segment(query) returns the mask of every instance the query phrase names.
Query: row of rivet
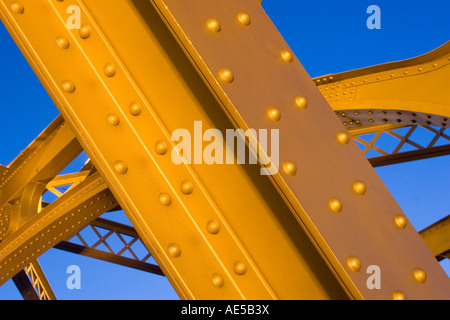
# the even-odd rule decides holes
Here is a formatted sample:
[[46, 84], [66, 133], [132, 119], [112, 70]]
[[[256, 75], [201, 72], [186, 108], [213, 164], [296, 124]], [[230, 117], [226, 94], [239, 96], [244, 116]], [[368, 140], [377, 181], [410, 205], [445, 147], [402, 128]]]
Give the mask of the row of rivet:
[[[223, 68], [219, 70], [219, 77], [222, 81], [230, 83], [234, 81], [234, 76], [230, 69]], [[357, 257], [351, 256], [347, 259], [347, 264], [352, 271], [359, 272], [361, 263]], [[283, 161], [283, 171], [290, 176], [294, 176], [297, 171], [296, 167], [291, 161]], [[127, 174], [128, 168], [124, 161], [119, 160], [114, 163], [114, 170], [121, 174]], [[338, 199], [332, 198], [329, 201], [329, 208], [335, 212], [340, 212], [343, 206]], [[272, 121], [279, 121], [281, 117], [280, 111], [272, 107], [268, 109], [267, 114]], [[353, 190], [358, 194], [364, 194], [366, 190], [365, 184], [361, 181], [357, 181], [353, 183]], [[170, 244], [168, 247], [169, 254], [174, 257], [179, 257], [181, 254], [181, 248], [176, 244]], [[104, 66], [104, 72], [106, 76], [113, 77], [116, 73], [115, 64], [109, 63]], [[69, 80], [62, 81], [62, 89], [69, 93], [75, 92], [75, 84]], [[181, 191], [185, 194], [189, 194], [193, 192], [193, 184], [189, 181], [183, 181], [181, 185]], [[216, 32], [220, 31], [221, 27], [217, 20], [209, 19], [206, 24], [210, 30]], [[302, 96], [299, 96], [294, 99], [296, 105], [301, 109], [305, 109], [308, 105], [306, 98]], [[208, 222], [207, 229], [212, 235], [219, 231], [219, 224], [212, 220]], [[420, 269], [414, 269], [414, 275], [417, 281], [424, 282], [426, 278], [425, 272]], [[237, 262], [234, 266], [234, 270], [236, 274], [244, 274], [246, 270], [246, 265], [241, 262]], [[212, 277], [212, 283], [218, 287], [222, 287], [224, 282], [223, 277], [215, 273]], [[286, 62], [293, 62], [293, 56], [288, 50], [283, 50], [280, 54], [282, 60]], [[24, 12], [24, 6], [18, 2], [12, 2], [11, 9], [15, 12], [21, 14]], [[167, 206], [171, 204], [171, 200], [169, 194], [162, 194], [158, 197], [161, 204]], [[244, 25], [249, 25], [251, 21], [249, 15], [240, 13], [237, 20]], [[135, 102], [130, 105], [130, 113], [135, 116], [139, 115], [141, 110], [140, 105]], [[66, 38], [58, 37], [56, 43], [63, 49], [68, 49], [70, 45]], [[158, 142], [156, 146], [156, 152], [159, 154], [165, 154], [167, 150], [167, 145], [163, 142]], [[404, 228], [406, 225], [406, 219], [402, 216], [396, 216], [394, 220], [398, 228]], [[90, 26], [83, 26], [79, 32], [81, 38], [86, 39], [90, 36]], [[108, 122], [112, 125], [117, 126], [120, 122], [116, 114], [107, 114]], [[347, 144], [349, 140], [348, 134], [341, 132], [337, 134], [338, 141], [343, 144]], [[404, 295], [399, 291], [393, 293], [393, 299], [404, 299]]]
[[[40, 247], [35, 249], [30, 255], [32, 259], [43, 250], [55, 244], [54, 242], [58, 240], [58, 237], [54, 237], [45, 244]], [[60, 219], [47, 228], [46, 233], [48, 234], [56, 229], [59, 224], [60, 227], [63, 223], [63, 220], [67, 223], [70, 217], [66, 216]], [[39, 235], [29, 241], [28, 244], [23, 246], [23, 250], [27, 250], [31, 247], [37, 245], [34, 243], [47, 236], [45, 233], [42, 233], [39, 238]], [[83, 222], [79, 220], [72, 224], [70, 229], [65, 229], [66, 236], [70, 232], [74, 232], [75, 227]], [[6, 260], [3, 261], [3, 265], [0, 265], [0, 269], [12, 262], [13, 258], [17, 258], [17, 253], [14, 253], [12, 257], [11, 256]], [[20, 266], [18, 263], [15, 268], [11, 268], [10, 272], [13, 272], [26, 262], [30, 260], [30, 257], [25, 257], [25, 260], [21, 261]], [[97, 201], [107, 196], [107, 192], [104, 192], [97, 197]], [[9, 277], [11, 273], [6, 272], [4, 276], [0, 277], [0, 280], [5, 280], [5, 276]], [[75, 218], [75, 213], [70, 213], [71, 218]], [[63, 233], [59, 233], [59, 239], [65, 235]], [[18, 253], [20, 254], [24, 251], [19, 248]], [[111, 208], [114, 203], [110, 201], [109, 205]], [[89, 205], [84, 205], [83, 209], [87, 209]], [[91, 211], [90, 215], [92, 218], [95, 214]], [[91, 200], [90, 205], [92, 205], [96, 202]], [[78, 217], [81, 209], [77, 209]], [[85, 221], [89, 218], [85, 217], [84, 216], [83, 220]], [[108, 207], [104, 204], [103, 208], [105, 209]], [[97, 210], [98, 213], [101, 210]]]
[[[355, 256], [349, 256], [347, 259], [347, 265], [350, 270], [354, 272], [359, 272], [361, 268], [361, 263], [359, 259]], [[367, 188], [363, 181], [354, 181], [352, 185], [352, 189], [355, 194], [360, 195], [365, 195]], [[343, 207], [342, 203], [337, 199], [333, 198], [329, 200], [329, 207], [332, 211], [337, 213], [341, 211]], [[407, 223], [406, 218], [402, 215], [396, 215], [393, 220], [396, 227], [402, 229], [406, 227]], [[422, 269], [416, 268], [413, 272], [415, 279], [419, 282], [423, 283], [426, 279], [426, 273]], [[349, 140], [349, 134], [340, 131], [337, 135], [337, 140], [342, 144], [348, 144]], [[403, 293], [397, 290], [392, 295], [393, 300], [402, 300], [406, 299]]]
[[[290, 161], [283, 161], [282, 165], [282, 169], [285, 174], [289, 176], [293, 176], [298, 172], [295, 164]], [[224, 82], [231, 83], [234, 81], [234, 75], [229, 69], [223, 68], [219, 70], [219, 79]], [[352, 187], [353, 192], [358, 195], [364, 195], [367, 189], [366, 184], [362, 181], [357, 180], [353, 182]], [[266, 114], [269, 119], [275, 122], [281, 120], [281, 113], [276, 107], [270, 107], [266, 110]], [[329, 198], [328, 206], [333, 212], [338, 213], [342, 211], [343, 207], [342, 203], [337, 198]], [[361, 263], [357, 257], [351, 256], [347, 259], [347, 264], [350, 269], [355, 272], [359, 271], [361, 267]], [[394, 222], [397, 228], [402, 229], [406, 227], [406, 218], [401, 215], [396, 215], [394, 218]], [[350, 139], [348, 133], [342, 132], [338, 132], [336, 136], [337, 140], [340, 144], [348, 144]], [[419, 282], [424, 282], [426, 278], [426, 274], [422, 269], [416, 268], [413, 272], [415, 279]], [[305, 109], [308, 105], [307, 99], [302, 96], [295, 97], [295, 105], [301, 109]], [[286, 50], [282, 50], [280, 54], [281, 59], [285, 62], [293, 62], [293, 57], [292, 53]], [[392, 298], [396, 300], [406, 298], [401, 291], [394, 291]], [[333, 80], [332, 76], [323, 79], [324, 82]], [[220, 25], [214, 22], [214, 26], [220, 31]], [[354, 94], [354, 90], [350, 90], [350, 94]], [[367, 83], [367, 79], [365, 79], [364, 83]], [[347, 87], [348, 83], [343, 84]], [[317, 83], [321, 82], [320, 78]], [[354, 81], [351, 85], [355, 85]]]
[[[235, 77], [233, 73], [230, 69], [226, 68], [220, 68], [218, 72], [218, 78], [223, 82], [228, 83], [232, 83]], [[290, 161], [284, 161], [282, 165], [282, 169], [285, 174], [289, 176], [294, 176], [297, 171], [295, 164]], [[281, 113], [277, 108], [273, 107], [269, 107], [266, 111], [266, 116], [271, 120], [275, 122], [280, 121], [281, 117]], [[206, 25], [209, 30], [216, 32], [220, 32], [221, 28], [220, 23], [215, 19], [209, 19], [206, 21]], [[295, 105], [300, 109], [306, 109], [308, 105], [307, 99], [303, 96], [300, 95], [294, 98], [293, 103]], [[292, 53], [288, 50], [281, 50], [279, 56], [282, 61], [289, 63], [293, 61], [294, 57]], [[251, 20], [248, 14], [240, 13], [238, 16], [238, 20], [244, 25], [249, 25]], [[242, 23], [243, 20], [247, 23]]]
[[[113, 165], [115, 171], [120, 174], [126, 174], [128, 171], [128, 166], [123, 160], [116, 160]], [[180, 185], [180, 189], [183, 194], [188, 195], [192, 193], [194, 189], [193, 183], [185, 179]], [[178, 244], [172, 243], [168, 245], [168, 253], [173, 257], [179, 257], [181, 254], [181, 248]], [[108, 77], [114, 77], [117, 71], [115, 65], [112, 63], [108, 63], [103, 67], [104, 74]], [[160, 155], [163, 155], [167, 153], [168, 149], [167, 143], [163, 141], [158, 141], [155, 145], [155, 152]], [[136, 102], [132, 102], [129, 107], [129, 111], [132, 116], [138, 116], [141, 114], [142, 108], [140, 104]], [[207, 225], [207, 231], [212, 234], [218, 233], [220, 228], [218, 222], [214, 220], [210, 220]], [[161, 193], [159, 196], [159, 202], [164, 206], [170, 206], [172, 202], [170, 195], [166, 193]], [[117, 126], [121, 123], [119, 118], [115, 113], [111, 113], [106, 117], [109, 124], [113, 126]], [[243, 275], [246, 271], [246, 265], [242, 262], [236, 262], [233, 268], [236, 274]], [[75, 84], [71, 81], [67, 80], [62, 83], [63, 90], [69, 93], [75, 92]], [[232, 83], [233, 79], [233, 74], [228, 70], [221, 70], [221, 76], [224, 81]], [[214, 285], [219, 287], [223, 286], [223, 277], [217, 274], [213, 274], [212, 281]], [[87, 39], [90, 35], [90, 30], [89, 26], [83, 26], [80, 30], [80, 38]], [[67, 39], [60, 37], [57, 40], [57, 45], [64, 49], [68, 49], [70, 45]], [[248, 25], [250, 21], [247, 15], [243, 14], [238, 16], [240, 22], [245, 25]], [[210, 24], [214, 24], [214, 22], [210, 22]]]
[[[386, 72], [386, 76], [379, 75], [375, 75], [368, 77], [360, 77], [356, 78], [351, 81], [347, 80], [348, 81], [342, 83], [345, 87], [354, 86], [358, 84], [365, 84], [372, 83], [386, 79], [392, 79], [396, 77], [412, 75], [415, 71], [411, 68], [404, 70], [398, 70], [394, 72]], [[326, 77], [319, 79], [313, 79], [317, 86], [323, 86], [327, 83], [331, 83], [334, 79], [333, 75], [328, 77]], [[432, 67], [427, 69], [431, 70], [436, 69], [439, 65], [443, 66], [447, 65], [450, 60], [450, 56], [439, 60], [439, 63], [434, 62], [433, 64], [428, 64]], [[425, 65], [416, 68], [416, 75], [425, 71]], [[328, 90], [328, 87], [324, 87], [324, 90]]]

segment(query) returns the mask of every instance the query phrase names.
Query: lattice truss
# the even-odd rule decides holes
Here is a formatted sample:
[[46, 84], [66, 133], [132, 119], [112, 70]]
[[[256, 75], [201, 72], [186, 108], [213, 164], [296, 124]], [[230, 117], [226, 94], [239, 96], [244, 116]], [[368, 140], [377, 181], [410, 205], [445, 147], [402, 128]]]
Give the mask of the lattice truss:
[[[161, 269], [157, 266], [155, 261], [150, 253], [142, 242], [134, 228], [127, 225], [115, 222], [107, 219], [98, 218], [87, 226], [59, 243], [56, 248], [115, 263], [122, 265], [131, 267], [156, 274], [163, 275]], [[86, 165], [80, 172], [58, 176], [46, 186], [46, 191], [43, 198], [50, 199], [60, 197], [80, 183], [89, 175], [90, 171], [85, 169], [91, 167], [88, 160]]]
[[355, 140], [366, 157], [370, 159], [399, 154], [414, 151], [423, 151], [438, 147], [448, 146], [450, 143], [450, 130], [445, 127], [419, 126], [394, 126], [390, 129], [381, 128], [369, 133], [354, 135]]

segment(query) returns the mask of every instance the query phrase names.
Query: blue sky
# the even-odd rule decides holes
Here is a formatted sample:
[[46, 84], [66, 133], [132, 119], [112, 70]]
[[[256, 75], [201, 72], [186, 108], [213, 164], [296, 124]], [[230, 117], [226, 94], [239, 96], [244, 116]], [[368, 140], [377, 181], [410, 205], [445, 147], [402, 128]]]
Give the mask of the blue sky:
[[[263, 0], [265, 10], [312, 77], [355, 69], [387, 62], [405, 59], [420, 55], [434, 49], [450, 40], [450, 0], [411, 1], [397, 0], [343, 0], [339, 1]], [[7, 165], [58, 115], [58, 111], [29, 66], [2, 25], [0, 24], [0, 111], [0, 164]], [[53, 249], [42, 256], [39, 260], [56, 294], [59, 299], [178, 299], [166, 278]], [[418, 231], [450, 213], [449, 191], [450, 171], [450, 156], [436, 158], [375, 169]], [[67, 267], [73, 264], [81, 266], [82, 286], [80, 290], [70, 290], [66, 288]], [[365, 12], [370, 5], [378, 5], [381, 10], [381, 30], [370, 30], [365, 26], [369, 15]], [[22, 299], [13, 283], [9, 281], [0, 288], [0, 299]], [[76, 163], [79, 167], [87, 158], [83, 154]], [[450, 263], [446, 262], [441, 264], [450, 275]]]

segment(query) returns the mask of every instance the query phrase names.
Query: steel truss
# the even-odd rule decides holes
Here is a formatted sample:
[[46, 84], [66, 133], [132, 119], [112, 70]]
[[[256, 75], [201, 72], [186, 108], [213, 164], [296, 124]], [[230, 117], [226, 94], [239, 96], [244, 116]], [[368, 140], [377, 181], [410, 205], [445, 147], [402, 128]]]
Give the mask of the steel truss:
[[[0, 168], [0, 286], [12, 277], [26, 299], [55, 299], [36, 258], [53, 247], [166, 276], [182, 299], [449, 299], [449, 280], [436, 260], [448, 255], [447, 223], [448, 218], [418, 234], [365, 158], [365, 154], [374, 167], [448, 154], [449, 148], [447, 126], [450, 109], [449, 97], [439, 84], [450, 75], [450, 44], [415, 59], [311, 80], [256, 1], [199, 1], [200, 7], [174, 0], [124, 1], [108, 7], [105, 0], [63, 1], [1, 0], [0, 17], [62, 113], [10, 166]], [[178, 128], [191, 128], [194, 121], [202, 121], [204, 128], [280, 129], [280, 171], [265, 177], [259, 170], [270, 170], [267, 146], [258, 145], [259, 167], [242, 164], [229, 166], [189, 164], [175, 165], [169, 156], [174, 145], [169, 133]], [[364, 268], [375, 263], [383, 269], [383, 290], [367, 289]], [[80, 5], [84, 23], [79, 30], [69, 30], [64, 23], [67, 5]], [[91, 160], [78, 173], [58, 174], [84, 150]], [[134, 228], [99, 218], [103, 213], [123, 209]], [[415, 141], [414, 131], [426, 130], [435, 136], [425, 145]], [[88, 227], [99, 239], [90, 246], [82, 233]], [[399, 140], [387, 150], [378, 143], [386, 136]], [[140, 258], [132, 247], [140, 241], [147, 252]], [[58, 198], [50, 204], [41, 200], [46, 190]], [[122, 242], [121, 248], [113, 248], [108, 241], [114, 236]], [[431, 103], [417, 97], [425, 93], [436, 97]], [[392, 258], [402, 263], [392, 265]]]

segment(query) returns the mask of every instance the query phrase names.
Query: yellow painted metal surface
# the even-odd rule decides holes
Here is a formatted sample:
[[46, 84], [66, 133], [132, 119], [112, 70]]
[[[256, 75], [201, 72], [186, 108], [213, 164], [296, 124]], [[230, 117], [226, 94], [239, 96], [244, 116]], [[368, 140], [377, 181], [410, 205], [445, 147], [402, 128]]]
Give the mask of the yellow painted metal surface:
[[32, 285], [35, 289], [37, 293], [40, 300], [56, 300], [56, 297], [42, 269], [38, 261], [39, 260], [35, 260], [30, 262], [30, 263], [25, 269], [26, 273], [30, 279]]
[[[26, 204], [35, 211], [38, 191], [65, 183], [80, 183], [36, 215], [17, 225], [18, 232], [0, 234], [4, 239], [0, 245], [0, 263], [22, 250], [24, 257], [33, 257], [45, 249], [36, 246], [23, 250], [32, 238], [60, 222], [62, 228], [54, 241], [73, 233], [83, 221], [65, 223], [62, 219], [72, 219], [78, 209], [89, 218], [120, 205], [180, 297], [187, 299], [389, 299], [400, 294], [411, 299], [449, 298], [449, 285], [447, 277], [308, 76], [256, 1], [209, 1], [185, 2], [169, 0], [130, 0], [122, 1], [96, 0], [40, 1], [32, 0], [12, 1], [2, 0], [0, 6], [2, 20], [49, 93], [70, 129], [57, 145], [61, 148], [68, 145], [79, 151], [79, 142], [99, 172], [83, 180], [84, 174], [54, 178], [59, 171], [22, 178], [15, 185], [3, 183], [0, 195], [4, 205], [0, 218], [9, 221], [19, 205]], [[181, 127], [195, 135], [194, 121], [201, 121], [203, 131], [216, 128], [223, 132], [233, 128], [280, 129], [281, 172], [269, 177], [260, 174], [260, 166], [251, 164], [211, 165], [204, 163], [174, 163], [172, 133]], [[383, 290], [370, 290], [366, 284], [366, 267], [377, 264], [383, 271]], [[66, 23], [68, 5], [80, 5], [83, 24], [80, 29], [68, 30]], [[0, 271], [1, 283], [24, 266], [10, 264]], [[74, 195], [77, 200], [64, 212], [61, 204]], [[427, 281], [418, 283], [412, 275], [427, 273]], [[98, 203], [94, 200], [99, 191], [106, 196]], [[95, 211], [82, 207], [94, 201]], [[267, 158], [268, 151], [259, 154], [261, 162]], [[15, 204], [11, 202], [17, 194], [23, 197]], [[46, 215], [53, 217], [49, 220], [40, 219]], [[208, 144], [200, 140], [202, 149]], [[51, 159], [51, 153], [42, 153]]]
[[[152, 0], [160, 13], [210, 88], [233, 123], [240, 128], [280, 128], [280, 157], [282, 174], [271, 175], [271, 180], [291, 209], [297, 219], [352, 298], [385, 299], [402, 289], [408, 297], [419, 297], [425, 295], [440, 297], [448, 296], [448, 279], [423, 242], [409, 223], [406, 228], [396, 228], [394, 216], [404, 216], [399, 207], [338, 121], [292, 52], [258, 5], [252, 1], [199, 1], [194, 5], [173, 0]], [[388, 284], [383, 290], [375, 291], [368, 288], [360, 266], [380, 265]], [[419, 260], [437, 277], [420, 288], [410, 281], [410, 274]], [[270, 111], [268, 119], [265, 110], [274, 105], [278, 112]], [[402, 261], [401, 265], [392, 265], [393, 256]], [[259, 157], [267, 157], [267, 151]]]
[[[259, 174], [259, 166], [241, 165], [207, 166], [203, 165], [175, 165], [169, 156], [173, 144], [170, 140], [170, 132], [178, 128], [192, 129], [195, 120], [201, 120], [204, 128], [233, 128], [208, 89], [201, 80], [148, 1], [122, 1], [113, 6], [106, 6], [104, 1], [77, 1], [82, 5], [82, 17], [85, 24], [81, 29], [69, 32], [63, 22], [68, 2], [42, 5], [32, 1], [23, 1], [27, 11], [35, 13], [27, 20], [25, 13], [11, 30], [14, 35], [27, 36], [18, 43], [25, 43], [24, 52], [32, 52], [30, 60], [42, 63], [35, 69], [43, 82], [47, 84], [53, 97], [66, 121], [71, 124], [85, 150], [106, 181], [143, 240], [174, 287], [182, 298], [233, 299], [305, 298], [330, 299], [347, 298], [337, 281], [266, 178]], [[7, 22], [17, 19], [6, 5], [1, 8]], [[71, 45], [63, 50], [55, 40], [63, 37]], [[33, 24], [38, 16], [44, 22], [38, 31]], [[42, 34], [50, 34], [52, 46], [42, 40]]]
[[337, 113], [347, 128], [359, 127], [365, 125], [390, 124], [450, 126], [450, 97], [448, 93], [448, 80], [450, 76], [450, 41], [436, 49], [419, 57], [401, 61], [388, 63], [346, 72], [318, 77], [313, 79], [322, 94]]
[[8, 279], [27, 266], [47, 250], [51, 248], [65, 238], [71, 236], [80, 228], [84, 227], [103, 213], [113, 209], [117, 204], [100, 175], [96, 173], [49, 205], [38, 214], [34, 215], [9, 236], [0, 243], [0, 260], [2, 263], [2, 268], [0, 268], [0, 285], [4, 284]]
[[423, 239], [430, 249], [433, 254], [437, 256], [443, 256], [450, 253], [450, 216], [447, 216], [439, 221], [421, 231], [420, 234]]

